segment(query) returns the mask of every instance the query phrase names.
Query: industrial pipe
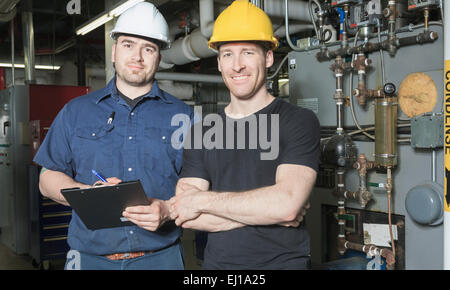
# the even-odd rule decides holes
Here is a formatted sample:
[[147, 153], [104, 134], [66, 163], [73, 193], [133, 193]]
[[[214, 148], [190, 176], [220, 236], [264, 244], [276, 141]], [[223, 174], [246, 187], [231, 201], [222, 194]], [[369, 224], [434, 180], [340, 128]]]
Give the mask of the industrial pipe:
[[158, 80], [170, 80], [186, 82], [193, 82], [214, 83], [223, 83], [223, 78], [219, 75], [198, 74], [188, 73], [165, 72], [157, 72], [155, 75], [155, 79]]
[[16, 7], [17, 3], [21, 0], [10, 0], [6, 1], [0, 1], [0, 22], [8, 22], [12, 20], [16, 15], [17, 11]]
[[214, 21], [214, 1], [212, 0], [199, 0], [200, 25], [200, 29], [203, 36], [208, 39], [211, 37], [213, 31]]
[[338, 133], [343, 132], [343, 112], [344, 106], [345, 96], [343, 92], [343, 77], [345, 70], [351, 68], [351, 64], [345, 63], [343, 59], [338, 56], [335, 61], [330, 67], [330, 68], [334, 73], [336, 80], [336, 87], [335, 92], [333, 97], [336, 101], [337, 131]]
[[360, 183], [358, 191], [355, 193], [355, 197], [359, 202], [362, 208], [364, 208], [371, 199], [372, 198], [372, 194], [367, 190], [367, 171], [374, 168], [375, 166], [374, 162], [370, 161], [367, 160], [365, 155], [364, 154], [360, 154], [360, 155], [357, 162], [355, 162], [354, 167], [358, 172]]
[[0, 90], [2, 90], [6, 88], [5, 75], [5, 70], [4, 68], [0, 68]]
[[340, 255], [344, 254], [346, 249], [344, 247], [346, 239], [345, 232], [345, 221], [344, 217], [346, 213], [345, 208], [345, 200], [339, 198], [338, 203], [338, 208], [337, 212], [338, 218], [338, 234], [337, 239], [338, 243], [338, 251]]
[[0, 13], [0, 22], [8, 22], [12, 20], [16, 15], [17, 11], [15, 7], [13, 9], [5, 13], [1, 12]]
[[344, 244], [340, 246], [344, 248], [345, 249], [350, 249], [366, 253], [367, 254], [374, 255], [379, 255], [385, 258], [387, 263], [386, 268], [389, 270], [393, 270], [395, 267], [395, 258], [391, 250], [385, 249], [380, 249], [378, 248], [374, 245], [365, 245], [354, 243], [345, 240], [343, 241], [339, 241]]
[[392, 57], [395, 55], [397, 50], [396, 39], [396, 12], [396, 1], [394, 0], [389, 0], [388, 5], [388, 7], [383, 11], [386, 18], [388, 18], [388, 35], [386, 49]]
[[[309, 12], [308, 7], [308, 2], [300, 1], [291, 1], [287, 5], [287, 0], [283, 1], [284, 0], [264, 0], [264, 10], [269, 16], [274, 17], [286, 17], [292, 20], [296, 20], [305, 22], [310, 23], [312, 22]], [[286, 14], [286, 9], [289, 5], [289, 9]]]
[[27, 83], [35, 83], [35, 63], [34, 32], [33, 21], [32, 7], [32, 2], [29, 0], [24, 2], [27, 10], [22, 12], [22, 29], [23, 39], [24, 53], [25, 75], [25, 79]]
[[11, 83], [13, 87], [15, 84], [15, 50], [14, 27], [14, 19], [12, 19], [10, 23], [11, 29], [11, 64], [12, 62], [11, 71]]
[[[160, 69], [167, 69], [171, 68], [175, 65], [182, 65], [196, 61], [202, 58], [206, 58], [215, 56], [216, 52], [208, 47], [208, 39], [211, 37], [214, 23], [214, 0], [199, 0], [200, 28], [195, 29], [189, 34], [174, 41], [170, 49], [161, 51], [162, 59], [160, 65]], [[291, 1], [291, 10], [285, 13], [292, 19], [307, 22], [312, 22], [308, 12], [308, 3], [301, 1]], [[276, 0], [272, 1], [260, 1], [265, 11], [269, 16], [276, 17], [283, 17], [285, 14], [283, 0]], [[299, 26], [294, 28], [295, 32], [307, 29], [311, 29], [311, 26]], [[284, 30], [288, 31], [289, 27]]]
[[[311, 24], [290, 24], [289, 28], [288, 30], [290, 34], [294, 34], [303, 31], [305, 31], [314, 29], [314, 26]], [[274, 36], [278, 37], [283, 38], [286, 36], [286, 29], [284, 25], [280, 26], [282, 27], [277, 28], [274, 32]]]

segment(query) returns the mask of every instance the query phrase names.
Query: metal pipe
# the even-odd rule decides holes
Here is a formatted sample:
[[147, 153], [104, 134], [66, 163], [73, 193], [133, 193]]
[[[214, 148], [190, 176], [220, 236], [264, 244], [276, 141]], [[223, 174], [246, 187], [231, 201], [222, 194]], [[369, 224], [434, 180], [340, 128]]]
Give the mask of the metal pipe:
[[396, 257], [395, 242], [393, 236], [392, 228], [391, 211], [391, 203], [392, 195], [391, 197], [392, 189], [392, 184], [391, 167], [387, 167], [387, 182], [386, 186], [388, 203], [388, 215], [389, 231], [391, 242], [392, 251], [394, 260], [394, 262]]
[[355, 162], [353, 167], [358, 171], [359, 179], [360, 180], [358, 192], [357, 192], [356, 196], [362, 208], [365, 208], [368, 202], [372, 199], [372, 195], [367, 189], [367, 172], [369, 169], [373, 169], [375, 166], [374, 162], [370, 161], [367, 160], [365, 155], [364, 154], [360, 154], [360, 155], [357, 162]]
[[289, 12], [288, 7], [289, 7], [288, 0], [285, 0], [285, 21], [286, 39], [288, 43], [288, 44], [292, 50], [297, 51], [302, 51], [302, 49], [300, 49], [295, 45], [292, 42], [289, 31], [289, 15], [288, 17]]
[[345, 253], [345, 247], [343, 247], [345, 240], [345, 221], [344, 216], [346, 212], [345, 209], [345, 200], [343, 199], [339, 199], [338, 204], [338, 208], [337, 212], [338, 216], [338, 229], [339, 227], [337, 239], [338, 241], [338, 251], [341, 256]]
[[29, 11], [22, 11], [22, 24], [23, 30], [22, 28], [23, 39], [24, 53], [25, 75], [25, 83], [35, 83], [35, 70], [34, 39], [33, 16], [31, 10]]
[[199, 0], [199, 8], [201, 32], [204, 37], [209, 39], [211, 37], [213, 29], [214, 21], [214, 1], [212, 0]]
[[320, 51], [316, 55], [317, 61], [328, 61], [338, 56], [345, 57], [358, 52], [370, 53], [381, 49], [386, 50], [392, 54], [393, 49], [397, 50], [397, 48], [410, 45], [421, 44], [433, 42], [438, 38], [438, 33], [431, 31], [425, 31], [416, 35], [400, 38], [394, 37], [396, 38], [387, 39], [382, 42], [374, 43], [368, 42], [356, 47], [351, 48], [349, 47], [344, 48], [342, 47], [333, 51], [323, 50], [322, 46]]
[[188, 82], [193, 82], [214, 83], [223, 83], [223, 78], [219, 75], [197, 74], [187, 73], [165, 72], [157, 72], [155, 75], [155, 79], [158, 80], [170, 80]]
[[384, 14], [388, 19], [388, 32], [387, 45], [386, 49], [392, 57], [395, 55], [397, 50], [396, 35], [396, 21], [397, 17], [396, 13], [396, 1], [394, 0], [389, 0], [388, 5], [389, 6], [385, 9]]
[[424, 31], [428, 31], [429, 27], [428, 22], [429, 24], [429, 10], [427, 6], [424, 10]]
[[344, 105], [342, 100], [336, 102], [336, 106], [337, 124], [337, 129], [336, 129], [338, 133], [342, 133], [344, 131], [343, 128], [343, 105]]
[[12, 65], [11, 70], [11, 78], [12, 86], [16, 85], [15, 84], [15, 55], [14, 32], [14, 17], [11, 21], [11, 61]]
[[434, 149], [432, 149], [432, 181], [435, 182], [436, 182], [436, 150]]
[[354, 243], [344, 240], [343, 243], [343, 248], [346, 249], [350, 249], [363, 252], [371, 255], [376, 254], [380, 255], [386, 259], [387, 266], [385, 267], [389, 270], [393, 270], [395, 266], [395, 259], [392, 252], [390, 250], [377, 248], [375, 245], [365, 245]]
[[287, 17], [292, 20], [296, 20], [305, 22], [310, 23], [312, 22], [310, 16], [308, 8], [308, 2], [304, 1], [290, 0], [289, 6], [290, 8], [286, 14], [287, 1], [279, 0], [264, 0], [264, 10], [266, 14], [272, 17]]
[[250, 0], [251, 3], [257, 7], [264, 10], [264, 1], [262, 0]]

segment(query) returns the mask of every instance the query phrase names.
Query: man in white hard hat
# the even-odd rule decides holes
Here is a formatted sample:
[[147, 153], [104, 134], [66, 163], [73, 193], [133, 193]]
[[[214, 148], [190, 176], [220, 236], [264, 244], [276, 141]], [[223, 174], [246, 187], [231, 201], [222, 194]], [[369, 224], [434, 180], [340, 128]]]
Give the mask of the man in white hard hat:
[[[174, 190], [181, 167], [182, 150], [171, 145], [171, 135], [177, 128], [171, 126], [171, 117], [179, 113], [192, 116], [192, 110], [180, 100], [159, 89], [154, 77], [161, 58], [160, 50], [169, 47], [168, 26], [163, 16], [151, 3], [143, 2], [125, 11], [119, 18], [111, 34], [115, 42], [112, 48], [112, 59], [117, 73], [105, 88], [74, 99], [61, 110], [52, 125], [34, 160], [43, 167], [40, 177], [40, 189], [42, 194], [62, 204], [69, 205], [59, 190], [72, 187], [88, 188], [95, 184], [113, 185], [123, 181], [140, 180], [151, 205], [127, 208], [122, 215], [137, 226], [89, 230], [77, 214], [73, 211], [68, 233], [68, 243], [71, 249], [65, 269], [183, 269], [182, 249], [179, 240], [181, 230], [169, 221], [169, 213], [167, 202], [174, 194]], [[92, 169], [105, 177], [107, 182], [99, 182]]]

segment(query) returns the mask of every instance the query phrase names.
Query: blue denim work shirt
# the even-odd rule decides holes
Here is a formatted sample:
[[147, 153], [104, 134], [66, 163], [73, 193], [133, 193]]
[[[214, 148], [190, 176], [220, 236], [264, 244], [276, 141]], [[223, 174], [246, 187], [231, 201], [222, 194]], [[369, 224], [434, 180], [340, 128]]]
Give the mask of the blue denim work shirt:
[[[181, 127], [171, 126], [171, 118], [177, 114], [186, 114], [192, 121], [193, 111], [188, 105], [160, 89], [155, 80], [150, 92], [132, 109], [119, 95], [113, 78], [105, 88], [74, 99], [67, 103], [58, 114], [33, 161], [48, 169], [63, 172], [77, 181], [86, 184], [92, 184], [99, 179], [90, 171], [94, 169], [105, 177], [117, 177], [123, 181], [140, 180], [148, 197], [167, 200], [174, 195], [176, 183], [181, 170], [182, 156], [182, 149], [175, 149], [171, 144], [172, 133]], [[68, 243], [72, 249], [95, 255], [103, 255], [115, 253], [158, 250], [171, 244], [179, 238], [181, 231], [173, 222], [168, 222], [155, 232], [151, 232], [136, 226], [104, 229], [92, 231], [87, 228], [73, 210], [68, 233]], [[106, 124], [113, 111], [115, 116], [111, 124]]]

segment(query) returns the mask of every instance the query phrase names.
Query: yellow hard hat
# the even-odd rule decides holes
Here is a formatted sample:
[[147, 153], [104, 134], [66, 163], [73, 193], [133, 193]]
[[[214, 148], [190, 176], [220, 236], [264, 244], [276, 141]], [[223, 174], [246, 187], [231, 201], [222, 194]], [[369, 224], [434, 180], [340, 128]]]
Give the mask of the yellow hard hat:
[[270, 19], [265, 12], [246, 0], [236, 0], [219, 15], [215, 22], [212, 35], [208, 43], [209, 47], [218, 50], [217, 45], [222, 42], [241, 41], [260, 41], [270, 43], [270, 49], [275, 50], [278, 46], [278, 40], [274, 37], [272, 25]]

